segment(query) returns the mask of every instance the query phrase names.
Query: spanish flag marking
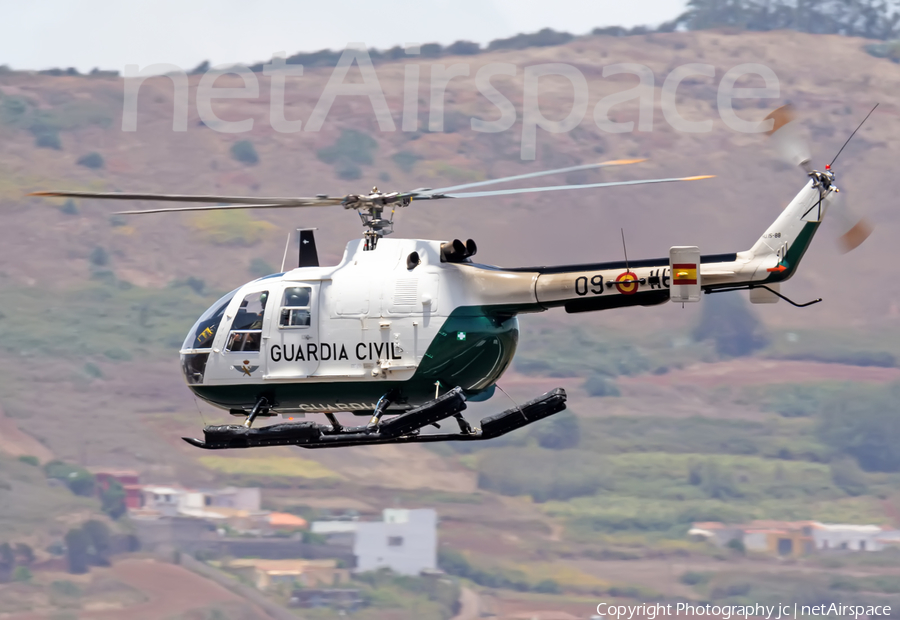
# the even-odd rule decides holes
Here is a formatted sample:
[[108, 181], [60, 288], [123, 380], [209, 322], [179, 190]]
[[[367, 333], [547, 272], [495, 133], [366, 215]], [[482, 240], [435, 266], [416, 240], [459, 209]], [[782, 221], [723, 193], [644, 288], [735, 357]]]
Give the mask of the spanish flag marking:
[[639, 284], [637, 275], [631, 271], [626, 271], [617, 276], [615, 285], [617, 289], [621, 294], [625, 294], [627, 295], [637, 293]]
[[697, 285], [697, 264], [691, 263], [683, 263], [681, 264], [673, 264], [672, 268], [673, 270], [673, 285]]

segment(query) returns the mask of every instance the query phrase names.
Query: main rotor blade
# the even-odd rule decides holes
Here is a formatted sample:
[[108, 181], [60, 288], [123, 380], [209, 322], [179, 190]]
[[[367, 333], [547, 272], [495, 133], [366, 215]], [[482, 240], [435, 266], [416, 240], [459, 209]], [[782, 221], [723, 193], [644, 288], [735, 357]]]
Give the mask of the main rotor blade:
[[273, 206], [328, 206], [341, 204], [345, 198], [324, 196], [314, 197], [247, 197], [204, 195], [158, 194], [106, 192], [53, 191], [41, 191], [28, 194], [30, 196], [55, 197], [66, 197], [90, 199], [135, 200], [169, 202], [183, 202], [216, 203]]
[[635, 185], [690, 181], [714, 178], [715, 174], [691, 177], [644, 180], [627, 181], [572, 185], [512, 189], [474, 192], [450, 193], [446, 194], [417, 196], [413, 199], [470, 198], [496, 196], [515, 194], [532, 193], [580, 189]]
[[330, 205], [304, 204], [288, 203], [271, 203], [269, 204], [238, 204], [226, 205], [204, 206], [178, 207], [114, 212], [115, 215], [134, 215], [156, 213], [179, 212], [204, 211], [210, 211], [240, 209], [290, 208], [324, 206], [332, 206]]
[[612, 160], [598, 163], [581, 165], [558, 169], [530, 173], [453, 186], [435, 189], [430, 189], [422, 193], [437, 193], [441, 194], [453, 190], [466, 189], [532, 178], [554, 174], [558, 174], [599, 168], [622, 165], [626, 165], [644, 162], [647, 159], [623, 159], [619, 160]]

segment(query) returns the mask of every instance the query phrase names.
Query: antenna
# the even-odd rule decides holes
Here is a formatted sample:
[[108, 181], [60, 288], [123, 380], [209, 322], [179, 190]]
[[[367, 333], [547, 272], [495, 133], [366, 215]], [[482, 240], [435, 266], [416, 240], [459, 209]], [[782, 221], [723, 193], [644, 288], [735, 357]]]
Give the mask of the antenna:
[[877, 103], [875, 105], [869, 113], [863, 120], [853, 133], [850, 136], [838, 152], [837, 154], [828, 167], [830, 169], [838, 158], [844, 149], [849, 143], [863, 125], [877, 108], [881, 104]]
[[284, 252], [283, 259], [281, 267], [281, 273], [285, 272], [286, 261], [292, 233], [288, 233], [287, 238], [286, 244]]
[[624, 228], [620, 228], [622, 238], [623, 246], [623, 250], [625, 258], [626, 268], [626, 272], [630, 272], [629, 264], [628, 263], [626, 243], [625, 244]]

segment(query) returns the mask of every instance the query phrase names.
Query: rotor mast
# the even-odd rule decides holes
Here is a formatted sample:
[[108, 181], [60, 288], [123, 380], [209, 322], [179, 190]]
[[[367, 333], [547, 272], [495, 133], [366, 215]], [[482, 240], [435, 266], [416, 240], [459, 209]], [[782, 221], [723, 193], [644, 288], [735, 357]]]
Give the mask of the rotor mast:
[[[397, 206], [404, 207], [410, 203], [411, 197], [402, 195], [398, 192], [380, 193], [376, 185], [368, 196], [354, 195], [347, 196], [344, 204], [345, 208], [356, 208], [363, 226], [367, 229], [364, 233], [365, 244], [364, 251], [374, 250], [377, 244], [378, 239], [393, 233], [393, 218]], [[390, 214], [386, 219], [384, 216], [384, 209], [390, 205], [391, 209]]]

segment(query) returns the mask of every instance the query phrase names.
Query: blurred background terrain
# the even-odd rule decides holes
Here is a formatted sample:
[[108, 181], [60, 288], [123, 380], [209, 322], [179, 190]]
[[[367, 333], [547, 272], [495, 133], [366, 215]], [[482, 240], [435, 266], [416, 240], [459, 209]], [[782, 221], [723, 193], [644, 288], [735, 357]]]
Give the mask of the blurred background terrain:
[[[897, 21], [882, 2], [810, 3], [821, 19], [740, 3], [694, 2], [684, 17], [656, 28], [604, 28], [580, 37], [548, 30], [492, 42], [425, 46], [415, 61], [389, 50], [372, 54], [376, 71], [399, 131], [381, 132], [366, 98], [339, 97], [319, 133], [278, 134], [269, 124], [269, 79], [258, 72], [260, 97], [216, 101], [214, 111], [225, 120], [255, 119], [252, 131], [229, 136], [201, 123], [193, 97], [205, 65], [192, 72], [188, 131], [172, 132], [173, 86], [167, 77], [149, 78], [140, 89], [137, 132], [122, 132], [123, 80], [113, 71], [0, 69], [0, 576], [0, 612], [15, 618], [231, 618], [279, 617], [298, 595], [289, 587], [265, 588], [237, 568], [237, 545], [222, 553], [155, 544], [141, 524], [141, 504], [160, 489], [261, 488], [258, 511], [311, 521], [372, 519], [392, 508], [433, 509], [438, 517], [438, 566], [453, 579], [363, 572], [349, 581], [363, 618], [588, 617], [599, 601], [900, 602], [900, 551], [892, 537], [900, 523], [900, 288], [894, 258], [900, 226], [891, 171], [898, 160], [900, 72]], [[717, 178], [697, 183], [412, 205], [396, 215], [400, 237], [476, 239], [481, 263], [516, 266], [620, 260], [623, 227], [630, 257], [665, 256], [671, 245], [699, 245], [705, 254], [748, 249], [805, 181], [780, 162], [762, 135], [734, 133], [719, 120], [716, 97], [722, 74], [743, 62], [767, 64], [780, 79], [780, 100], [736, 100], [739, 117], [757, 121], [787, 99], [795, 105], [821, 168], [876, 102], [882, 105], [847, 148], [836, 168], [838, 186], [878, 227], [866, 244], [846, 256], [836, 251], [833, 223], [826, 222], [797, 275], [781, 291], [799, 301], [824, 297], [815, 307], [750, 306], [743, 294], [712, 295], [693, 307], [659, 306], [571, 316], [559, 312], [521, 317], [520, 353], [500, 385], [518, 403], [559, 385], [569, 392], [569, 411], [509, 437], [479, 445], [389, 446], [310, 452], [292, 447], [210, 455], [179, 440], [228, 417], [193, 400], [183, 383], [176, 352], [192, 323], [219, 295], [249, 280], [280, 270], [286, 231], [315, 226], [323, 263], [339, 262], [346, 241], [361, 234], [355, 215], [336, 209], [127, 217], [99, 202], [26, 198], [28, 192], [45, 189], [272, 195], [336, 194], [442, 186], [609, 159], [648, 158], [643, 164], [565, 177], [567, 183], [712, 174]], [[599, 130], [589, 113], [577, 129], [561, 135], [538, 131], [537, 160], [520, 160], [521, 122], [498, 134], [474, 133], [469, 120], [497, 114], [473, 83], [478, 67], [491, 63], [569, 63], [588, 77], [592, 107], [604, 96], [633, 87], [632, 77], [601, 78], [604, 65], [632, 61], [652, 68], [657, 86], [653, 131], [610, 134]], [[422, 87], [418, 132], [399, 132], [405, 64], [469, 62], [471, 78], [456, 78], [447, 88], [443, 131], [428, 132], [428, 99]], [[340, 54], [327, 51], [297, 55], [305, 76], [288, 80], [286, 118], [308, 120]], [[672, 69], [693, 61], [716, 66], [716, 78], [692, 77], [679, 88], [678, 110], [686, 119], [716, 121], [710, 134], [678, 133], [663, 119], [657, 92]], [[564, 118], [572, 102], [568, 82], [542, 79], [541, 110], [547, 118]], [[840, 524], [870, 542], [816, 551], [815, 523]], [[522, 114], [522, 71], [494, 82]], [[319, 549], [329, 541], [298, 523], [278, 535]], [[511, 406], [505, 395], [470, 407], [472, 421]], [[636, 100], [613, 107], [613, 121], [638, 121]], [[219, 536], [253, 538], [236, 525], [217, 525]], [[306, 617], [336, 617], [342, 607], [298, 611]], [[241, 85], [228, 74], [216, 86]]]

